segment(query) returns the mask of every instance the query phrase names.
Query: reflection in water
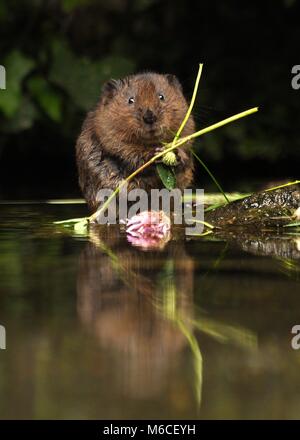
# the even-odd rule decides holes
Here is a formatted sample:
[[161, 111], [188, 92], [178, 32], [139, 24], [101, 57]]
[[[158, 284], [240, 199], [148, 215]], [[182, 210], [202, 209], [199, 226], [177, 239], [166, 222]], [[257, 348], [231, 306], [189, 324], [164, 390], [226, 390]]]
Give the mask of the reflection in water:
[[[185, 239], [183, 231], [173, 230], [171, 239], [162, 249], [142, 251], [128, 243], [125, 236], [115, 227], [99, 229], [90, 236], [75, 235], [64, 228], [53, 228], [53, 220], [83, 216], [76, 206], [12, 205], [1, 207], [0, 262], [0, 322], [7, 329], [7, 349], [0, 352], [0, 418], [21, 418], [188, 419], [195, 417], [236, 419], [247, 418], [300, 418], [300, 386], [299, 377], [300, 351], [291, 347], [292, 327], [299, 324], [300, 299], [299, 294], [299, 232], [290, 230], [288, 235], [274, 232], [246, 236], [239, 232], [220, 237], [220, 232], [206, 237]], [[201, 395], [201, 407], [197, 414]]]
[[270, 235], [263, 237], [247, 237], [247, 238], [243, 236], [243, 240], [239, 240], [242, 249], [253, 254], [258, 255], [277, 257], [277, 258], [293, 260], [300, 260], [300, 238], [296, 236], [279, 236]]
[[127, 239], [132, 245], [146, 250], [151, 249], [153, 250], [158, 249], [163, 249], [171, 237], [170, 228], [171, 230], [171, 219], [162, 211], [145, 211], [136, 215], [129, 219], [126, 226]]
[[[193, 297], [195, 268], [194, 259], [185, 251], [185, 241], [171, 241], [163, 251], [144, 252], [129, 246], [125, 240], [121, 241], [118, 231], [108, 228], [91, 231], [91, 239], [80, 256], [77, 287], [78, 295], [77, 308], [81, 321], [96, 337], [102, 348], [114, 350], [118, 356], [118, 364], [123, 366], [120, 372], [126, 395], [137, 398], [148, 398], [160, 393], [170, 371], [180, 364], [181, 353], [185, 349], [190, 350], [193, 363], [193, 390], [195, 402], [198, 406], [201, 400], [202, 376], [202, 357], [195, 331], [204, 332], [219, 342], [230, 342], [245, 347], [256, 348], [256, 338], [253, 333], [245, 329], [228, 325], [212, 320], [195, 306]], [[214, 271], [224, 255], [215, 261]]]
[[[176, 323], [177, 319], [192, 319], [193, 313], [192, 295], [193, 291], [193, 260], [185, 254], [182, 244], [172, 242], [164, 256], [152, 251], [145, 253], [131, 247], [125, 242], [121, 243], [117, 236], [110, 235], [100, 239], [97, 234], [92, 234], [92, 242], [88, 244], [81, 255], [78, 279], [78, 313], [83, 323], [95, 334], [102, 346], [114, 348], [123, 359], [117, 362], [123, 365], [121, 374], [125, 375], [125, 385], [128, 392], [136, 397], [152, 396], [159, 391], [168, 373], [176, 363], [177, 354], [187, 345], [187, 339]], [[155, 278], [152, 273], [158, 273]]]
[[245, 252], [259, 256], [264, 256], [271, 257], [278, 262], [279, 271], [292, 278], [298, 281], [300, 278], [300, 233], [298, 232], [277, 235], [273, 233], [262, 233], [259, 235], [247, 232], [237, 234], [232, 232], [225, 234], [220, 232], [219, 236], [231, 243], [238, 246]]

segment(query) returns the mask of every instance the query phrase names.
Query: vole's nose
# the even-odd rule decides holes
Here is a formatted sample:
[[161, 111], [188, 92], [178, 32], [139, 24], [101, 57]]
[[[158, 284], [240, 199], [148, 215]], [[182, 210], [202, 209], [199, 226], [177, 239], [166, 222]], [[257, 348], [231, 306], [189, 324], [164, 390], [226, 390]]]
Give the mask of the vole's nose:
[[143, 116], [143, 120], [145, 123], [150, 125], [156, 122], [157, 118], [153, 112], [151, 110], [147, 109]]

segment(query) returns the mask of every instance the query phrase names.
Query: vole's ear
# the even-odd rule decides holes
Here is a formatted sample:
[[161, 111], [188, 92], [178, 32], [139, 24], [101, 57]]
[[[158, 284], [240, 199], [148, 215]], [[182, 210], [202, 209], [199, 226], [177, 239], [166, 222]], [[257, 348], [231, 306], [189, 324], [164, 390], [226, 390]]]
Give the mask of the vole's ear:
[[112, 79], [103, 84], [101, 95], [101, 99], [104, 104], [105, 104], [115, 96], [117, 92], [121, 89], [123, 85], [123, 81], [119, 79], [118, 80]]
[[182, 87], [178, 79], [175, 75], [171, 74], [166, 74], [165, 76], [170, 85], [175, 86], [173, 87], [180, 89], [178, 90], [182, 91]]

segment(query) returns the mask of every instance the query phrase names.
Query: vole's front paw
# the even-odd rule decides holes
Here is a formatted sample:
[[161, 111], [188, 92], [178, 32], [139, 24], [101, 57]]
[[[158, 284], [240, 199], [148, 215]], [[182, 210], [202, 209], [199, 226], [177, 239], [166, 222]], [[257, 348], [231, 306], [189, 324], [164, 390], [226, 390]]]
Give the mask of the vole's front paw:
[[[163, 152], [164, 151], [164, 147], [162, 146], [160, 147], [156, 147], [154, 153], [154, 155], [156, 155]], [[163, 158], [163, 156], [159, 156], [161, 157], [157, 158], [155, 162], [157, 163], [161, 163]]]
[[184, 150], [180, 148], [178, 150], [177, 148], [175, 152], [178, 164], [179, 165], [185, 166], [188, 162], [189, 161], [189, 157], [185, 150]]
[[[162, 162], [170, 166], [184, 166], [188, 163], [189, 159], [189, 157], [185, 150], [178, 148], [180, 149], [175, 149], [167, 153], [166, 152], [166, 156], [160, 156], [156, 161], [156, 163], [162, 163]], [[155, 150], [155, 155], [164, 152], [165, 148], [163, 146], [161, 147], [157, 147]]]

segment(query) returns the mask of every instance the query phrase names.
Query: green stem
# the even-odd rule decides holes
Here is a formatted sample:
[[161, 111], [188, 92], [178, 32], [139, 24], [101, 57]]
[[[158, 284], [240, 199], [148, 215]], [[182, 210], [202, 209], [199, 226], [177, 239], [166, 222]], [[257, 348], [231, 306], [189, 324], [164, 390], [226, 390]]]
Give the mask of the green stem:
[[256, 107], [232, 116], [209, 126], [190, 135], [180, 139], [173, 145], [173, 142], [166, 145], [171, 145], [163, 151], [157, 154], [135, 171], [123, 181], [120, 184], [103, 205], [93, 214], [89, 217], [89, 221], [92, 222], [106, 209], [113, 198], [118, 194], [122, 187], [126, 184], [147, 167], [153, 163], [159, 158], [163, 156], [167, 153], [179, 147], [193, 139], [239, 119], [247, 116], [258, 111], [258, 107]]
[[274, 187], [268, 189], [265, 191], [271, 191], [279, 189], [285, 187], [293, 185], [298, 184], [300, 183], [300, 180], [296, 180], [293, 182], [291, 182], [284, 184]]
[[192, 220], [196, 223], [204, 224], [203, 225], [210, 229], [215, 229], [215, 226], [205, 221], [194, 219]]
[[191, 151], [192, 153], [200, 163], [202, 166], [206, 171], [214, 182], [217, 187], [219, 190], [223, 195], [227, 203], [229, 203], [229, 200], [221, 186], [218, 182], [214, 176], [205, 164], [196, 153], [192, 150]]
[[194, 367], [196, 382], [196, 397], [198, 405], [200, 408], [202, 392], [203, 372], [203, 361], [200, 348], [198, 342], [196, 338], [181, 319], [177, 319], [179, 320], [175, 321], [190, 345], [191, 351], [193, 355]]
[[90, 217], [84, 217], [80, 218], [76, 218], [65, 220], [52, 222], [55, 224], [62, 224], [73, 223], [77, 223], [81, 221], [87, 220], [88, 222], [89, 218]]
[[175, 144], [184, 128], [191, 114], [196, 98], [198, 90], [198, 88], [202, 72], [203, 66], [203, 64], [199, 64], [199, 68], [194, 88], [193, 93], [189, 107], [187, 112], [175, 136], [173, 140], [172, 145], [176, 145]]

